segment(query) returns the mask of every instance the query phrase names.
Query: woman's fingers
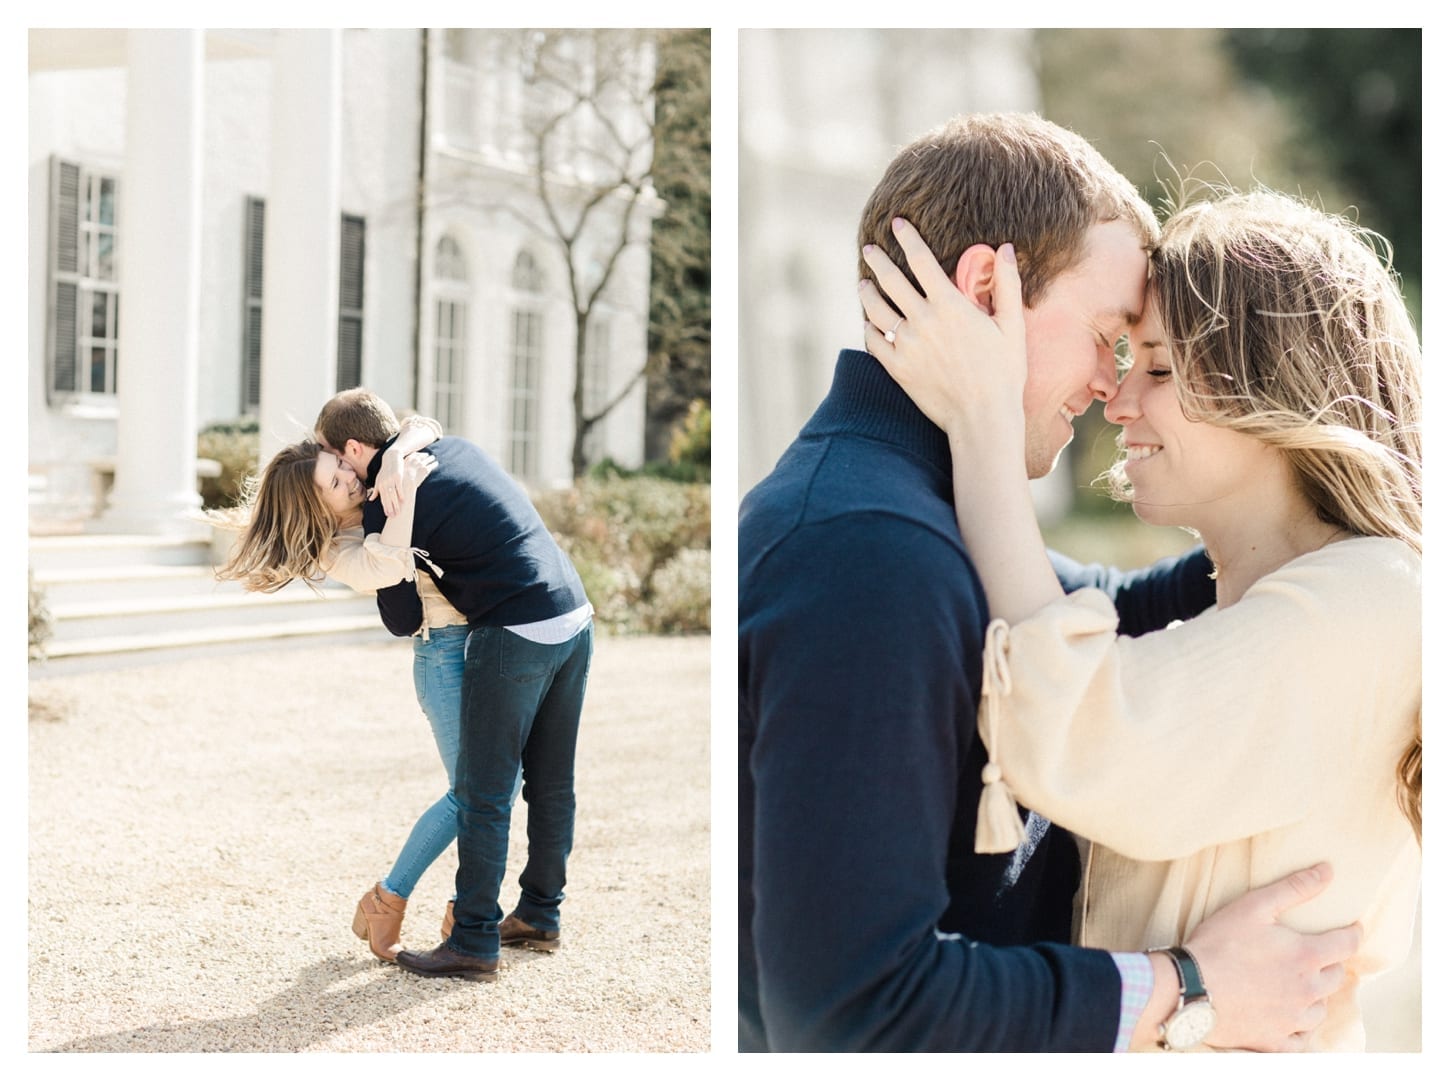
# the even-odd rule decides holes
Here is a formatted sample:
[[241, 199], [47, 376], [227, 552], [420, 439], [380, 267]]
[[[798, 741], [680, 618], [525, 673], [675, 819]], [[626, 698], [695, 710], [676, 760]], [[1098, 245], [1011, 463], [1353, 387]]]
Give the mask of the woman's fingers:
[[1024, 345], [1026, 335], [1020, 279], [1014, 246], [1008, 242], [997, 249], [993, 272], [993, 294], [994, 318], [1005, 337], [1015, 344]]
[[859, 286], [860, 301], [866, 317], [878, 332], [883, 335], [888, 331], [895, 331], [904, 321], [903, 317], [887, 303], [873, 283], [865, 279]]
[[903, 218], [897, 217], [892, 220], [893, 232], [905, 255], [908, 266], [917, 279], [927, 298], [934, 298], [955, 289], [955, 285], [942, 269], [936, 257], [913, 226]]
[[[881, 291], [908, 320], [913, 314], [920, 311], [925, 301], [923, 297], [901, 271], [884, 250], [874, 245], [867, 245], [863, 250], [863, 258], [874, 273]], [[902, 316], [892, 313], [892, 319], [884, 325], [873, 319], [881, 331], [890, 329], [891, 323]]]

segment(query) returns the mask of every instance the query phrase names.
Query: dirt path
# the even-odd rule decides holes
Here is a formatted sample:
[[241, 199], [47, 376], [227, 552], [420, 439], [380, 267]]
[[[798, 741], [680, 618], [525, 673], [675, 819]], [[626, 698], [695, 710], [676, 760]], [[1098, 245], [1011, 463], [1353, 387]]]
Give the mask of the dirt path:
[[[349, 928], [357, 897], [385, 872], [416, 815], [443, 792], [445, 777], [413, 693], [408, 645], [311, 646], [32, 681], [32, 699], [62, 719], [32, 717], [29, 727], [29, 1051], [702, 1051], [710, 1046], [709, 763], [709, 642], [698, 639], [599, 639], [580, 741], [576, 841], [564, 911], [566, 944], [556, 955], [508, 951], [497, 983], [420, 979], [375, 961]], [[424, 876], [411, 901], [404, 944], [431, 948], [457, 865], [452, 850]], [[512, 901], [523, 852], [524, 804], [515, 815], [505, 907]]]

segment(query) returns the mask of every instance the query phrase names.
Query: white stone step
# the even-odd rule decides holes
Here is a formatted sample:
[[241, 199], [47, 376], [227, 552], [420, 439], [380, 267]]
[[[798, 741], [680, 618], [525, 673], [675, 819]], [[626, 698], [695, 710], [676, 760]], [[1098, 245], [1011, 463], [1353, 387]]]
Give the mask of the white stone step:
[[[241, 654], [275, 647], [282, 640], [299, 648], [338, 643], [376, 644], [395, 643], [398, 649], [412, 649], [410, 640], [392, 637], [375, 617], [370, 620], [338, 619], [293, 620], [274, 626], [263, 625], [211, 635], [185, 634], [158, 634], [110, 640], [91, 639], [73, 643], [53, 643], [45, 659], [31, 662], [28, 669], [31, 680], [174, 661], [200, 656]], [[238, 670], [245, 680], [245, 661]]]
[[171, 596], [226, 595], [244, 592], [240, 583], [218, 581], [211, 567], [188, 565], [148, 565], [144, 566], [106, 566], [39, 571], [35, 573], [35, 580], [44, 591], [51, 607], [88, 602], [120, 601], [130, 599], [143, 600], [164, 594]]
[[275, 594], [238, 593], [186, 596], [161, 595], [152, 598], [48, 604], [55, 626], [56, 640], [70, 642], [85, 639], [106, 639], [161, 633], [215, 635], [263, 624], [275, 624], [319, 618], [326, 614], [336, 618], [369, 619], [380, 624], [374, 598], [334, 588], [315, 593], [300, 583], [294, 583]]
[[323, 616], [311, 619], [287, 619], [261, 622], [245, 627], [226, 625], [207, 630], [159, 631], [143, 634], [93, 638], [74, 641], [53, 641], [46, 651], [47, 658], [58, 659], [83, 654], [101, 654], [163, 649], [228, 642], [265, 642], [311, 635], [368, 632], [376, 631], [381, 640], [392, 637], [375, 617], [349, 616]]
[[85, 534], [81, 535], [34, 537], [29, 538], [29, 557], [31, 569], [38, 573], [76, 569], [94, 569], [104, 567], [191, 566], [211, 566], [212, 549], [210, 539], [108, 534]]
[[297, 581], [274, 594], [248, 593], [236, 582], [217, 582], [213, 569], [215, 552], [210, 539], [94, 534], [30, 537], [30, 566], [52, 618], [52, 634], [45, 646], [49, 660], [31, 669], [53, 671], [61, 664], [79, 665], [85, 657], [120, 663], [133, 655], [175, 654], [284, 639], [349, 636], [386, 641], [392, 637], [380, 624], [375, 599], [329, 581], [316, 591]]

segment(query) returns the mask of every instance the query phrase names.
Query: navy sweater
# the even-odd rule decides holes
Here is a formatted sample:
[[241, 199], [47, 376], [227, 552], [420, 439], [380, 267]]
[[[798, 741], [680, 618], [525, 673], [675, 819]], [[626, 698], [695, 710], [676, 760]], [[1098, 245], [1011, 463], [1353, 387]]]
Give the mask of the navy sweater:
[[[417, 490], [411, 545], [427, 552], [444, 573], [436, 582], [441, 593], [467, 618], [469, 626], [515, 626], [547, 619], [578, 609], [588, 601], [572, 561], [558, 546], [522, 488], [487, 454], [467, 440], [445, 436], [426, 448], [439, 462]], [[394, 635], [409, 636], [417, 631], [422, 621], [422, 608], [415, 584], [406, 581], [378, 591], [377, 602], [383, 622]], [[364, 504], [364, 528], [367, 533], [380, 532], [386, 519], [380, 500]], [[366, 481], [373, 487], [389, 440], [371, 460]]]
[[[1108, 1051], [1114, 1043], [1120, 1012], [1120, 977], [1108, 953], [1069, 947], [1071, 904], [1081, 873], [1071, 835], [1024, 809], [1028, 840], [1015, 854], [977, 855], [972, 848], [985, 754], [975, 733], [987, 600], [957, 531], [946, 440], [866, 353], [842, 352], [830, 393], [773, 471], [743, 502], [739, 526], [739, 1037], [741, 1050]], [[1131, 576], [1054, 560], [1066, 587], [1099, 586], [1116, 595], [1128, 630], [1143, 631], [1196, 613], [1213, 600], [1202, 553]]]

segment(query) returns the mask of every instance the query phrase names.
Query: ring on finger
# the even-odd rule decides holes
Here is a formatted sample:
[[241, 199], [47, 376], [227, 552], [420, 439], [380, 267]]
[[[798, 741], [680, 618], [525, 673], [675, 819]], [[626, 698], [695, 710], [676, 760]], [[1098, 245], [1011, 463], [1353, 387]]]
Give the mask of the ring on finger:
[[884, 334], [884, 338], [888, 344], [893, 344], [896, 340], [896, 332], [903, 322], [905, 322], [905, 317], [901, 317], [893, 327]]

